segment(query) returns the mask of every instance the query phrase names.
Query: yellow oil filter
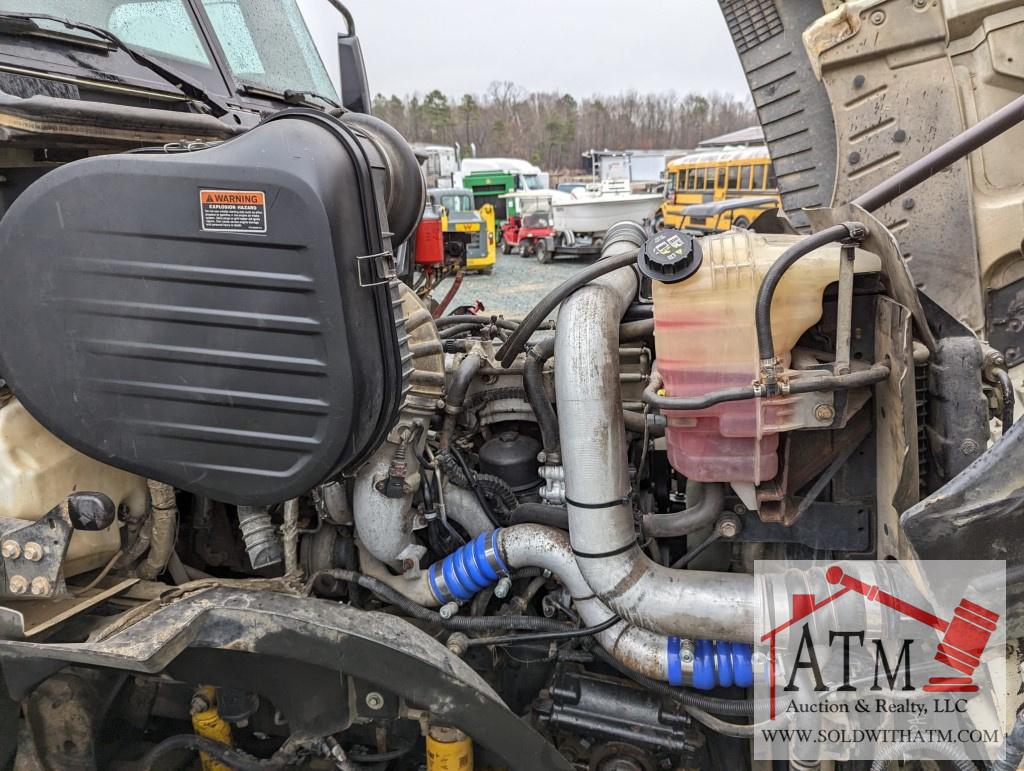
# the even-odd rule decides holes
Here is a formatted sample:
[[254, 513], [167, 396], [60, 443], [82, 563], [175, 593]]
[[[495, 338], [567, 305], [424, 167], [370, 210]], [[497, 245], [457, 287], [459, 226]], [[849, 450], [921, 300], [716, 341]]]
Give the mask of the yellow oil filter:
[[[193, 711], [191, 717], [194, 732], [198, 735], [228, 746], [232, 746], [231, 725], [220, 716], [216, 703], [216, 690], [210, 686], [202, 686], [193, 698]], [[231, 767], [217, 761], [205, 753], [200, 753], [200, 758], [203, 771], [232, 771]]]
[[473, 771], [473, 748], [471, 739], [457, 729], [444, 726], [431, 726], [426, 739], [427, 771]]

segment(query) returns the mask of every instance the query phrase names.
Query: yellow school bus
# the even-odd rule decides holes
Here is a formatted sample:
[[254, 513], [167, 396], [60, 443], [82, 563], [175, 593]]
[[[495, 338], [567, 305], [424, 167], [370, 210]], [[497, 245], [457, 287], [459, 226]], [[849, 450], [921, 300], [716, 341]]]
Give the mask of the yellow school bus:
[[[733, 227], [749, 227], [755, 219], [766, 211], [779, 208], [780, 202], [776, 179], [766, 146], [699, 150], [671, 161], [668, 165], [665, 196], [654, 226], [706, 232], [715, 232]], [[714, 206], [707, 205], [727, 201], [728, 205]], [[690, 206], [698, 206], [694, 211], [686, 211]]]

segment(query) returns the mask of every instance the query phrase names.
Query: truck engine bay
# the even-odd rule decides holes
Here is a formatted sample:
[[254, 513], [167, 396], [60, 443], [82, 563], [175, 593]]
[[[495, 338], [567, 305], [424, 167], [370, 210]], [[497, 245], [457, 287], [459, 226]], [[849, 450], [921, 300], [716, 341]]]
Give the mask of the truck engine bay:
[[[752, 684], [767, 663], [753, 652], [761, 612], [773, 601], [754, 574], [760, 560], [1005, 559], [1008, 640], [1020, 639], [1020, 525], [1024, 428], [1014, 423], [1014, 357], [990, 335], [1002, 291], [1019, 279], [1021, 239], [970, 288], [923, 289], [891, 216], [915, 192], [974, 165], [988, 143], [1021, 136], [1024, 99], [1017, 91], [866, 189], [838, 189], [836, 201], [710, 236], [619, 223], [604, 236], [599, 259], [554, 289], [522, 320], [481, 313], [440, 315], [399, 278], [395, 255], [424, 214], [425, 189], [417, 158], [398, 132], [377, 118], [340, 108], [284, 107], [249, 125], [187, 144], [117, 144], [49, 156], [50, 134], [8, 129], [0, 247], [0, 763], [19, 769], [181, 768], [228, 769], [579, 769], [602, 771], [758, 768], [749, 747], [759, 711]], [[820, 41], [843, 24], [851, 45], [875, 5], [848, 3], [816, 23]], [[943, 300], [952, 291], [989, 298], [975, 316]], [[53, 110], [56, 96], [37, 96], [9, 109]], [[821, 43], [825, 84], [842, 67]], [[795, 756], [789, 768], [826, 768]]]

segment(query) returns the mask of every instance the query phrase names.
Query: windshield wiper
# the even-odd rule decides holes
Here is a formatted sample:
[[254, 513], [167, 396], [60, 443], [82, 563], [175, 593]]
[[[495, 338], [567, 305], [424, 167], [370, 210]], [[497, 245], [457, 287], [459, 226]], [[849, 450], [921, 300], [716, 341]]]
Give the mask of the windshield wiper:
[[[157, 59], [146, 54], [124, 42], [113, 33], [101, 27], [41, 13], [22, 13], [0, 12], [0, 19], [11, 22], [0, 28], [0, 32], [16, 35], [27, 35], [47, 37], [57, 37], [54, 32], [38, 25], [35, 21], [48, 21], [63, 25], [67, 29], [85, 31], [124, 52], [138, 64], [150, 70], [178, 89], [186, 96], [205, 105], [211, 114], [218, 118], [230, 112], [228, 107], [217, 98], [209, 94], [199, 83], [189, 76], [175, 70]], [[90, 41], [82, 41], [88, 45]], [[58, 38], [69, 42], [65, 38]]]
[[301, 105], [313, 106], [307, 97], [311, 97], [319, 100], [332, 107], [342, 109], [341, 105], [331, 98], [311, 90], [296, 90], [288, 89], [281, 91], [248, 83], [243, 83], [237, 88], [238, 93], [245, 95], [268, 98], [280, 101], [290, 105]]

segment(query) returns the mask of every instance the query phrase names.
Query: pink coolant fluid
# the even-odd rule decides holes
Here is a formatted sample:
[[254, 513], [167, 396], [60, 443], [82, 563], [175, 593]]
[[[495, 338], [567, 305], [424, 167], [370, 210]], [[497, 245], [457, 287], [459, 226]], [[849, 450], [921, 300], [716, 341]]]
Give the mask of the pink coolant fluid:
[[[758, 377], [759, 363], [754, 321], [755, 296], [765, 273], [786, 248], [799, 240], [799, 236], [758, 234], [742, 229], [702, 238], [703, 263], [692, 276], [675, 284], [653, 283], [657, 367], [664, 380], [664, 392], [671, 396], [699, 396], [719, 389], [750, 385]], [[794, 415], [795, 396], [730, 402], [697, 411], [667, 412], [666, 445], [671, 465], [690, 480], [757, 484], [774, 478], [779, 470], [779, 433], [799, 427]], [[788, 366], [792, 349], [801, 335], [821, 318], [824, 288], [838, 280], [840, 247], [836, 245], [814, 251], [795, 264], [781, 280], [774, 297], [772, 319], [776, 354]], [[881, 267], [877, 256], [858, 250], [855, 262], [855, 272], [877, 271]]]

